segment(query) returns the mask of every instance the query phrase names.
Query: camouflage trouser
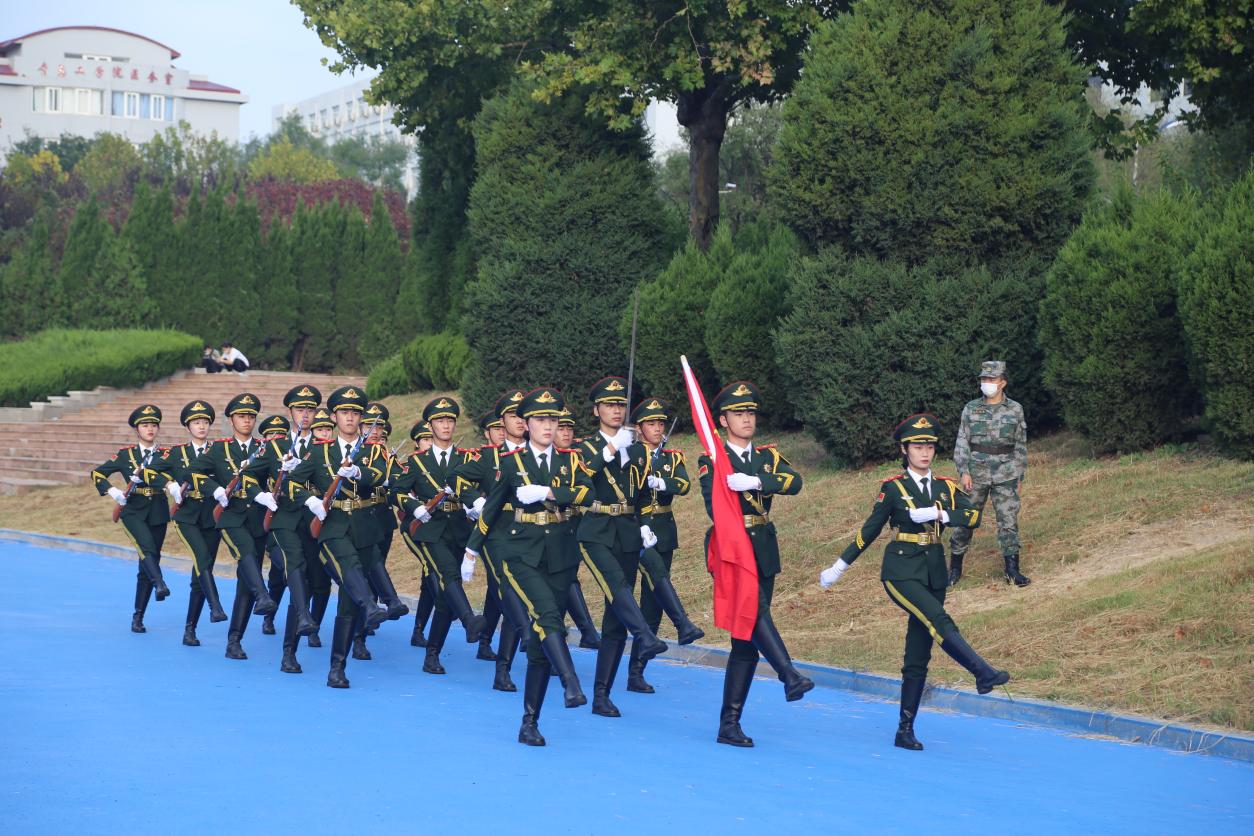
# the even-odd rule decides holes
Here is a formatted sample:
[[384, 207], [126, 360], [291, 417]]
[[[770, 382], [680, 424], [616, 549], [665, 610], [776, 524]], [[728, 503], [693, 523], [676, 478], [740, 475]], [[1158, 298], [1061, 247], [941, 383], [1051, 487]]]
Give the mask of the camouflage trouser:
[[[1003, 555], [1017, 555], [1020, 551], [1018, 528], [1018, 517], [1021, 506], [1017, 480], [994, 484], [983, 484], [975, 483], [970, 498], [971, 503], [982, 513], [988, 500], [991, 496], [997, 522], [997, 540]], [[973, 534], [972, 529], [954, 528], [950, 541], [950, 548], [953, 555], [964, 555], [968, 548]]]

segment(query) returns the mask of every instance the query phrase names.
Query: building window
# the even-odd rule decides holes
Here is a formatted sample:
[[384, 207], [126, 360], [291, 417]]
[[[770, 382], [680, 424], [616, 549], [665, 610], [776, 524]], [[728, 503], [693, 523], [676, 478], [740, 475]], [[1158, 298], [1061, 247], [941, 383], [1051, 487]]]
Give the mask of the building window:
[[338, 125], [341, 124], [340, 107], [339, 105], [333, 105], [332, 108], [332, 116], [334, 124]]
[[91, 61], [110, 62], [113, 60], [111, 56], [92, 54], [83, 54], [81, 59]]
[[166, 105], [166, 97], [163, 95], [152, 95], [151, 102], [150, 119], [160, 121], [164, 120]]
[[320, 120], [322, 128], [327, 128], [331, 125], [328, 120], [328, 114], [326, 109], [322, 109], [320, 112]]
[[140, 110], [140, 94], [132, 92], [126, 92], [123, 94], [124, 110], [123, 114], [125, 118], [138, 118]]
[[318, 127], [316, 115], [311, 112], [308, 116], [308, 128], [311, 133], [315, 133], [318, 131]]
[[46, 97], [45, 111], [55, 113], [62, 112], [63, 103], [62, 98], [62, 92], [60, 88], [50, 87], [45, 89]]
[[75, 90], [75, 112], [84, 115], [100, 115], [103, 110], [103, 91], [79, 88]]

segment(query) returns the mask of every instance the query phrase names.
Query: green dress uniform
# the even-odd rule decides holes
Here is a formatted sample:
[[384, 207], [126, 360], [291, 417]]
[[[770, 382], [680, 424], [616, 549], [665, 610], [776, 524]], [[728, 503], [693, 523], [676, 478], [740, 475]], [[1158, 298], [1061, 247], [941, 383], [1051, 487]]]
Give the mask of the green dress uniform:
[[[213, 517], [214, 500], [203, 492], [205, 477], [191, 473], [191, 466], [209, 446], [208, 440], [200, 445], [189, 441], [170, 449], [154, 467], [164, 478], [179, 485], [182, 500], [173, 516], [176, 531], [192, 555], [193, 569], [183, 644], [190, 646], [200, 646], [195, 630], [205, 603], [210, 606], [210, 621], [214, 623], [228, 620], [221, 606], [213, 570], [221, 537]], [[198, 399], [185, 405], [180, 413], [180, 422], [185, 426], [197, 419], [215, 421], [216, 413], [211, 404]]]
[[[462, 585], [460, 566], [465, 546], [471, 532], [471, 524], [459, 499], [457, 471], [478, 456], [477, 451], [453, 447], [442, 449], [434, 445], [427, 452], [411, 454], [406, 461], [404, 470], [391, 488], [391, 501], [404, 513], [406, 524], [402, 536], [407, 546], [424, 564], [426, 570], [432, 573], [437, 592], [435, 610], [427, 643], [423, 671], [433, 674], [446, 673], [439, 658], [453, 618], [462, 622], [468, 643], [479, 643], [485, 627], [483, 617], [474, 613]], [[441, 397], [428, 403], [423, 409], [423, 420], [429, 422], [436, 418], [454, 418], [460, 413], [455, 401]], [[426, 504], [441, 495], [446, 498], [434, 508], [427, 511]], [[410, 519], [419, 523], [415, 531], [410, 531]]]
[[[265, 542], [266, 552], [269, 559], [269, 568], [266, 575], [267, 591], [277, 607], [281, 605], [287, 586], [285, 562], [275, 545], [273, 538], [269, 537], [268, 530]], [[289, 420], [283, 416], [275, 414], [268, 416], [257, 424], [257, 433], [265, 443], [278, 438], [279, 432], [290, 439], [291, 425]], [[263, 617], [262, 633], [268, 635], [276, 634], [274, 622], [277, 611]], [[262, 480], [262, 485], [267, 485], [266, 490], [272, 492], [273, 487], [268, 480]]]
[[[411, 646], [425, 648], [427, 644], [425, 633], [428, 620], [434, 610], [437, 595], [433, 575], [426, 567], [425, 562], [420, 556], [415, 555], [418, 559], [418, 564], [422, 572], [420, 587], [420, 593], [415, 610], [415, 621], [410, 640]], [[410, 437], [416, 449], [422, 439], [433, 439], [433, 434], [429, 424], [421, 419], [411, 426]]]
[[[923, 748], [914, 737], [913, 726], [923, 690], [934, 641], [975, 677], [980, 694], [1009, 680], [1009, 674], [993, 668], [971, 649], [944, 608], [948, 577], [941, 531], [946, 527], [973, 529], [979, 525], [980, 515], [954, 480], [908, 470], [883, 481], [869, 517], [839, 559], [849, 565], [877, 538], [886, 524], [895, 531], [886, 545], [881, 570], [881, 581], [891, 601], [908, 615], [904, 657], [900, 718], [895, 745], [912, 750]], [[940, 433], [940, 421], [930, 414], [916, 414], [900, 423], [893, 436], [904, 447], [912, 443], [936, 444]], [[916, 521], [916, 517], [935, 508], [936, 520]]]
[[[252, 504], [252, 498], [263, 490], [259, 480], [243, 471], [252, 456], [261, 451], [261, 442], [254, 439], [242, 441], [231, 436], [214, 442], [191, 465], [190, 472], [202, 478], [202, 491], [215, 498], [223, 495], [228, 501], [217, 521], [217, 527], [237, 563], [237, 586], [228, 630], [226, 658], [247, 659], [241, 643], [251, 612], [263, 616], [276, 610], [277, 606], [268, 594], [261, 571], [261, 559], [265, 551], [264, 508]], [[237, 414], [257, 414], [261, 401], [251, 393], [243, 393], [231, 399], [224, 411], [227, 417]], [[235, 477], [239, 477], [234, 489], [227, 493]]]
[[[645, 464], [640, 480], [645, 502], [639, 507], [639, 523], [651, 530], [658, 542], [641, 550], [640, 563], [641, 584], [639, 604], [649, 628], [656, 633], [660, 625], [663, 612], [667, 613], [677, 629], [680, 646], [703, 638], [705, 633], [691, 622], [670, 579], [670, 574], [674, 553], [678, 546], [678, 533], [673, 514], [672, 504], [675, 497], [686, 495], [691, 487], [682, 451], [651, 447], [642, 441], [645, 451]], [[648, 398], [639, 403], [631, 416], [631, 423], [637, 426], [644, 421], [666, 421], [671, 418], [667, 406], [658, 398]], [[655, 689], [644, 679], [643, 674], [648, 661], [640, 658], [637, 646], [633, 644], [628, 671], [627, 690], [640, 693], [654, 693]]]
[[[592, 500], [584, 510], [577, 531], [582, 558], [606, 599], [596, 666], [592, 712], [601, 716], [617, 717], [622, 715], [609, 696], [624, 649], [628, 632], [633, 636], [640, 658], [648, 660], [668, 649], [649, 627], [633, 594], [642, 544], [638, 507], [647, 495], [639, 490], [646, 463], [646, 451], [642, 444], [634, 442], [619, 450], [611, 450], [609, 441], [599, 430], [579, 445], [580, 462], [592, 477]], [[626, 380], [610, 375], [593, 385], [588, 398], [595, 404], [626, 404]]]
[[[1031, 580], [1020, 573], [1020, 548], [1018, 518], [1021, 506], [1019, 489], [1027, 468], [1027, 426], [1022, 406], [1003, 394], [1001, 402], [990, 404], [982, 398], [968, 402], [962, 411], [953, 456], [960, 477], [969, 475], [972, 480], [971, 503], [982, 512], [991, 498], [997, 523], [997, 541], [1003, 557], [1006, 582], [1025, 587]], [[954, 585], [961, 579], [963, 559], [973, 535], [970, 529], [956, 528], [950, 538], [951, 556], [950, 585]], [[978, 373], [981, 378], [1004, 378], [1006, 373], [1005, 361], [984, 361]]]
[[[577, 571], [571, 585], [566, 608], [580, 634], [579, 648], [597, 650], [600, 646], [600, 635], [595, 626], [585, 598]], [[576, 424], [573, 413], [566, 406], [559, 417], [559, 425], [574, 428]], [[577, 511], [566, 524], [575, 536], [570, 539], [578, 550], [577, 532], [580, 515]], [[577, 450], [583, 439], [574, 439], [572, 446]]]
[[[326, 571], [319, 556], [319, 544], [309, 529], [315, 516], [307, 507], [297, 530], [306, 548], [305, 558], [308, 574], [307, 578], [310, 594], [309, 610], [311, 617], [320, 629], [330, 600], [332, 584], [331, 574]], [[294, 430], [292, 441], [296, 456], [303, 460], [311, 453], [316, 442], [312, 430], [321, 427], [334, 428], [334, 423], [328, 410], [323, 407], [316, 408], [307, 436], [301, 436]], [[309, 647], [320, 648], [322, 644], [319, 632], [315, 631], [306, 638]]]
[[[315, 444], [310, 454], [288, 476], [295, 482], [307, 484], [316, 496], [326, 497], [341, 468], [356, 467], [354, 478], [343, 477], [334, 496], [324, 510], [326, 515], [318, 535], [320, 561], [340, 586], [327, 685], [334, 688], [350, 687], [345, 672], [350, 646], [359, 626], [373, 628], [389, 618], [389, 610], [377, 606], [366, 573], [377, 561], [377, 548], [382, 536], [372, 509], [376, 504], [374, 488], [386, 478], [384, 472], [371, 464], [372, 449], [380, 445], [337, 438]], [[336, 389], [327, 399], [332, 413], [342, 409], [365, 411], [367, 398], [354, 387], [349, 386]]]
[[[118, 518], [140, 556], [131, 628], [133, 632], [144, 633], [143, 616], [154, 589], [159, 602], [170, 595], [160, 568], [161, 551], [170, 517], [168, 506], [159, 487], [154, 486], [155, 475], [154, 464], [165, 452], [155, 446], [148, 448], [132, 445], [119, 449], [115, 456], [92, 471], [91, 476], [99, 494], [103, 496], [110, 493], [109, 476], [116, 473], [129, 480], [123, 497], [115, 494], [115, 500], [124, 503]], [[161, 424], [161, 410], [153, 404], [143, 404], [132, 411], [127, 423], [134, 429], [142, 423]]]
[[[758, 487], [737, 492], [757, 568], [759, 595], [757, 620], [750, 640], [732, 639], [726, 670], [718, 742], [743, 747], [753, 746], [753, 741], [740, 729], [740, 720], [761, 652], [784, 685], [786, 701], [796, 701], [814, 687], [814, 683], [797, 671], [770, 612], [775, 578], [781, 571], [776, 525], [770, 517], [775, 496], [799, 494], [803, 486], [802, 477], [779, 451], [770, 445], [754, 446], [741, 450], [724, 443], [723, 451], [735, 473], [758, 480]], [[757, 386], [747, 381], [738, 381], [725, 386], [716, 396], [712, 405], [716, 413], [732, 411], [760, 411], [761, 400]], [[712, 517], [712, 467], [709, 457], [702, 454], [698, 463], [702, 492], [707, 512]]]
[[[570, 529], [562, 524], [574, 508], [591, 502], [591, 483], [575, 452], [554, 447], [538, 450], [530, 444], [501, 456], [500, 476], [493, 486], [467, 545], [469, 551], [480, 553], [492, 530], [500, 532], [492, 546], [504, 580], [522, 601], [532, 619], [531, 636], [527, 643], [528, 664], [524, 688], [524, 711], [518, 738], [521, 743], [538, 747], [546, 744], [538, 729], [538, 720], [552, 670], [556, 669], [564, 688], [564, 703], [570, 709], [587, 703], [577, 678], [566, 641], [563, 608], [577, 564], [576, 552], [569, 542]], [[520, 418], [557, 418], [564, 405], [561, 393], [548, 387], [528, 392], [517, 409]], [[554, 497], [523, 501], [536, 488], [546, 488]]]

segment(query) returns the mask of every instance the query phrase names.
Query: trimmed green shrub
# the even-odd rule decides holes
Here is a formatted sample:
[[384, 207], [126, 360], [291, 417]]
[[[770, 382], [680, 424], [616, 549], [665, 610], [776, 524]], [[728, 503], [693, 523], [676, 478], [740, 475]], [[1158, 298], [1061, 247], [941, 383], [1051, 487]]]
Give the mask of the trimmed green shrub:
[[443, 332], [437, 334], [421, 335], [412, 340], [400, 353], [402, 367], [409, 385], [408, 391], [420, 389], [437, 389], [444, 390], [460, 388], [464, 381], [467, 364], [470, 358], [470, 348], [463, 336], [448, 332]]
[[200, 357], [203, 342], [198, 337], [171, 330], [116, 330], [100, 331], [52, 329], [36, 334], [24, 340], [0, 345], [0, 406], [25, 406], [33, 401], [75, 390], [88, 390], [97, 386], [134, 387], [196, 365]]
[[1179, 278], [1180, 314], [1194, 362], [1195, 375], [1203, 393], [1206, 423], [1220, 444], [1242, 457], [1254, 459], [1254, 321], [1250, 315], [1254, 307], [1254, 167], [1229, 190], [1190, 256], [1185, 260]]
[[411, 385], [399, 352], [376, 364], [370, 371], [367, 380], [367, 390], [373, 400], [378, 400], [392, 395], [409, 393], [413, 389]]
[[890, 433], [900, 420], [922, 409], [935, 413], [944, 423], [943, 445], [951, 450], [963, 405], [979, 395], [976, 377], [982, 359], [1003, 359], [1008, 362], [1009, 396], [1023, 404], [1031, 427], [1047, 422], [1038, 362], [1033, 356], [1035, 320], [1029, 313], [1040, 300], [1042, 281], [1036, 263], [987, 267], [965, 267], [953, 260], [937, 260], [915, 267], [868, 257], [850, 257], [833, 246], [799, 262], [793, 274], [787, 313], [775, 331], [776, 363], [796, 415], [838, 461], [853, 466], [898, 455]]
[[1128, 451], [1152, 446], [1176, 435], [1198, 410], [1198, 395], [1190, 376], [1181, 323], [1177, 311], [1177, 274], [1199, 234], [1200, 209], [1191, 195], [1177, 196], [1165, 190], [1140, 198], [1126, 191], [1117, 194], [1113, 203], [1093, 209], [1063, 247], [1048, 274], [1041, 310], [1040, 342], [1045, 352], [1045, 383], [1059, 401], [1066, 425], [1086, 436], [1098, 451]]
[[856, 254], [874, 254], [915, 264], [937, 256], [959, 256], [972, 261], [1056, 251], [1079, 218], [1093, 180], [1083, 91], [1084, 73], [1066, 44], [1061, 7], [1036, 0], [940, 0], [924, 4], [903, 0], [861, 0], [848, 12], [818, 26], [801, 77], [783, 109], [783, 123], [770, 181], [774, 204], [783, 219], [815, 246], [837, 244]]

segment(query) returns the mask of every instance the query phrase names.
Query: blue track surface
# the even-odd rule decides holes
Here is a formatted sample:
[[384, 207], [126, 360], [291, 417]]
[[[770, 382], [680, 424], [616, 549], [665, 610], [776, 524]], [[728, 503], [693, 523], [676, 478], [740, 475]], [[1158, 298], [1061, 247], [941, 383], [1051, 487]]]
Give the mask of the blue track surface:
[[[928, 749], [916, 754], [892, 748], [897, 707], [820, 687], [799, 703], [785, 704], [778, 682], [757, 681], [743, 722], [758, 748], [742, 751], [713, 743], [721, 692], [721, 671], [668, 664], [650, 666], [655, 696], [614, 692], [624, 717], [615, 721], [564, 708], [555, 680], [540, 723], [549, 747], [535, 750], [515, 743], [522, 696], [490, 691], [492, 664], [473, 659], [473, 646], [451, 641], [444, 655], [447, 677], [420, 673], [421, 651], [407, 645], [412, 622], [387, 623], [371, 643], [375, 662], [349, 661], [350, 691], [325, 688], [330, 630], [327, 622], [322, 650], [300, 649], [303, 676], [279, 673], [280, 636], [263, 636], [255, 617], [244, 640], [249, 661], [224, 659], [225, 624], [200, 624], [201, 648], [181, 646], [188, 576], [168, 573], [173, 596], [148, 608], [146, 635], [128, 632], [135, 563], [6, 543], [0, 546], [0, 833], [270, 833], [381, 832], [388, 826], [422, 834], [449, 827], [478, 833], [751, 832], [951, 832], [1254, 833], [1254, 766], [1242, 762], [1069, 736], [1050, 730], [924, 710], [916, 730]], [[581, 679], [590, 695], [594, 654], [575, 651]], [[228, 610], [234, 584], [218, 582]]]

